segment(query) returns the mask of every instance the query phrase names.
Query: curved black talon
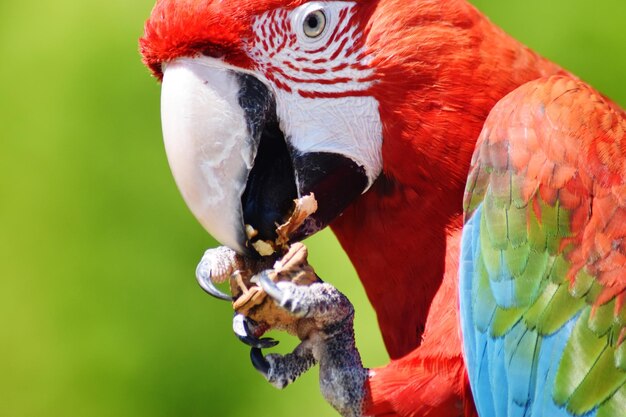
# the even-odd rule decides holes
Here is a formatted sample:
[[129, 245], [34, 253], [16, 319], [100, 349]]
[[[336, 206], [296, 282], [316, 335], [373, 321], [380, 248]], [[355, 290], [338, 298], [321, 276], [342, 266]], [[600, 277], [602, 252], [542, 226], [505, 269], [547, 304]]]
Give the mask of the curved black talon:
[[267, 375], [270, 369], [271, 365], [264, 356], [260, 348], [252, 348], [250, 354], [251, 361], [255, 369], [260, 372], [264, 375]]
[[246, 337], [238, 336], [239, 340], [245, 344], [254, 348], [261, 349], [270, 348], [275, 346], [280, 343], [276, 340], [271, 338], [264, 338], [258, 339], [248, 336]]
[[265, 292], [276, 301], [281, 302], [283, 297], [283, 292], [269, 276], [267, 271], [262, 271], [258, 277], [259, 283]]
[[222, 292], [217, 288], [211, 279], [211, 274], [202, 269], [203, 263], [201, 262], [196, 269], [196, 275], [197, 281], [203, 290], [215, 298], [227, 301], [233, 301], [233, 297]]
[[245, 344], [254, 348], [268, 348], [276, 346], [279, 342], [272, 338], [262, 338], [260, 339], [252, 336], [252, 332], [249, 327], [249, 320], [241, 314], [235, 314], [233, 321], [233, 330], [239, 340]]

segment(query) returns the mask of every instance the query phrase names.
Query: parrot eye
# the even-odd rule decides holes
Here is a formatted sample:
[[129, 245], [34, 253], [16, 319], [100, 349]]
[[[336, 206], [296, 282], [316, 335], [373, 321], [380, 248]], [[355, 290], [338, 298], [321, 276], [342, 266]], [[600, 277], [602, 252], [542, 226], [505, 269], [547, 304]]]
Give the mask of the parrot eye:
[[322, 10], [315, 10], [306, 16], [303, 22], [303, 30], [305, 35], [310, 38], [315, 38], [320, 36], [323, 32], [326, 26], [326, 16]]

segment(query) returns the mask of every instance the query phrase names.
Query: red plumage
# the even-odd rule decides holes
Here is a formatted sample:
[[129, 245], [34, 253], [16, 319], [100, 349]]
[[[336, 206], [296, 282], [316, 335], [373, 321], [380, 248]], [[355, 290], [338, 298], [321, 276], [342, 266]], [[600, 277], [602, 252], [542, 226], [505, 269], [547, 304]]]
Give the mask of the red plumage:
[[[378, 50], [376, 64], [383, 75], [375, 97], [379, 100], [384, 127], [383, 157], [385, 178], [379, 180], [373, 191], [362, 196], [332, 227], [353, 263], [376, 311], [387, 348], [394, 362], [376, 373], [380, 376], [372, 380], [372, 412], [378, 416], [381, 409], [403, 416], [433, 415], [437, 416], [470, 415], [471, 399], [464, 372], [458, 325], [457, 263], [462, 211], [462, 198], [469, 165], [475, 142], [492, 107], [505, 95], [527, 81], [562, 71], [504, 33], [464, 1], [428, 1], [417, 4], [390, 1], [380, 3], [377, 12], [380, 16], [371, 30], [372, 47]], [[425, 401], [424, 405], [407, 407], [408, 399]], [[431, 389], [424, 399], [423, 387], [427, 380]], [[397, 389], [397, 381], [404, 379], [402, 391]], [[400, 377], [399, 369], [405, 369], [406, 378]], [[429, 403], [438, 405], [427, 412]], [[408, 7], [420, 9], [408, 13]], [[440, 65], [454, 61], [454, 65]]]
[[[376, 83], [369, 92], [378, 100], [383, 129], [383, 174], [369, 191], [347, 209], [331, 226], [354, 265], [376, 311], [386, 346], [393, 360], [388, 366], [375, 370], [368, 386], [369, 398], [365, 414], [392, 416], [475, 416], [462, 357], [458, 312], [457, 277], [463, 194], [474, 146], [488, 114], [500, 99], [526, 82], [546, 76], [566, 73], [508, 36], [464, 0], [426, 0], [415, 2], [400, 0], [360, 1], [359, 17], [363, 26], [365, 47], [373, 57], [370, 66], [375, 69]], [[220, 57], [236, 67], [251, 68], [255, 65], [243, 48], [253, 36], [249, 22], [253, 16], [278, 7], [294, 8], [305, 1], [240, 1], [231, 3], [208, 0], [162, 0], [156, 5], [141, 42], [144, 61], [159, 78], [162, 63], [177, 57], [204, 54]], [[594, 154], [599, 158], [610, 158], [614, 150], [608, 145]], [[531, 155], [519, 155], [520, 163], [528, 161]], [[623, 192], [615, 197], [624, 200]], [[612, 182], [608, 172], [606, 182]]]

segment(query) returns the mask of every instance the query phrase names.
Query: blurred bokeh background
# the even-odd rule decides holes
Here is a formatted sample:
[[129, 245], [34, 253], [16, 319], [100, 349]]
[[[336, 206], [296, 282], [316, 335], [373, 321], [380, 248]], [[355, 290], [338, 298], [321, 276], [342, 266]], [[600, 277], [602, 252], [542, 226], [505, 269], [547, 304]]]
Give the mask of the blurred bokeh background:
[[[192, 272], [204, 249], [215, 245], [186, 209], [171, 178], [162, 146], [159, 117], [159, 86], [141, 64], [136, 43], [154, 0], [59, 1], [5, 1], [0, 2], [0, 235], [0, 416], [136, 416], [335, 416], [319, 395], [316, 368], [282, 393], [269, 386], [249, 365], [248, 350], [231, 335], [231, 307], [206, 296], [197, 285]], [[626, 105], [626, 2], [622, 0], [508, 0], [475, 0], [475, 4], [510, 33], [582, 77], [622, 105]], [[356, 333], [366, 366], [383, 365], [387, 360], [373, 313], [351, 266], [330, 233], [326, 232], [310, 240], [312, 262], [323, 276], [352, 298], [357, 310]], [[295, 339], [284, 338], [277, 351], [286, 351], [295, 345]]]

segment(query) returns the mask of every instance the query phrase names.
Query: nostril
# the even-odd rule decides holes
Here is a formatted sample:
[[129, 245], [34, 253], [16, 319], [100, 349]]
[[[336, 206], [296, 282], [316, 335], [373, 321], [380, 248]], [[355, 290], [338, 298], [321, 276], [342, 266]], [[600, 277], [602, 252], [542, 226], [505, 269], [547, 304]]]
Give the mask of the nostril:
[[224, 55], [224, 51], [219, 48], [215, 46], [211, 45], [212, 46], [207, 46], [203, 48], [202, 47], [201, 53], [204, 57], [205, 56], [212, 58], [216, 58], [218, 59], [223, 57]]

